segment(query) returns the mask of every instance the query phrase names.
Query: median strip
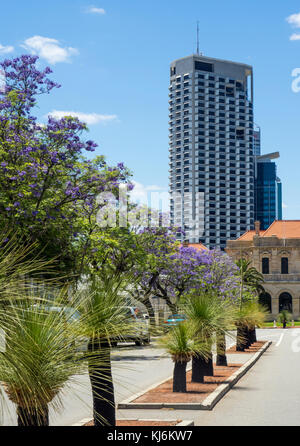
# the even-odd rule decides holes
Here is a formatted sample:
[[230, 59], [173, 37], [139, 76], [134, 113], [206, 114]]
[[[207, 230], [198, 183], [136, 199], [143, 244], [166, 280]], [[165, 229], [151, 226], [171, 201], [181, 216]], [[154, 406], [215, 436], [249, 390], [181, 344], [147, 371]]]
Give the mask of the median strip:
[[[177, 410], [212, 410], [217, 403], [245, 374], [258, 360], [273, 342], [268, 341], [254, 353], [249, 360], [235, 371], [233, 369], [238, 367], [233, 365], [230, 367], [233, 371], [230, 376], [226, 376], [225, 380], [212, 390], [206, 398], [198, 402], [189, 402], [185, 401], [179, 402], [166, 401], [144, 402], [137, 402], [140, 398], [149, 400], [148, 396], [156, 389], [167, 384], [174, 377], [172, 376], [167, 379], [148, 388], [147, 390], [134, 395], [130, 398], [118, 404], [118, 409], [162, 409], [164, 408]], [[184, 399], [187, 394], [175, 394], [176, 397]], [[215, 368], [221, 372], [230, 368]], [[207, 385], [211, 387], [211, 383], [209, 381], [203, 385]]]

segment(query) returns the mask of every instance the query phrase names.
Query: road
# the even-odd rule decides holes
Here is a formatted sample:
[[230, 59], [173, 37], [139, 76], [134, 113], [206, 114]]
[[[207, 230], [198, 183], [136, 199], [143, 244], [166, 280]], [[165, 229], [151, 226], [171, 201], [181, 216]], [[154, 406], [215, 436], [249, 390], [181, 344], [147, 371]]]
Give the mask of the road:
[[[212, 412], [200, 411], [119, 411], [119, 418], [130, 417], [172, 419], [189, 419], [194, 420], [196, 425], [203, 426], [232, 426], [245, 425], [249, 426], [266, 425], [300, 425], [300, 381], [299, 377], [300, 363], [300, 329], [287, 330], [275, 329], [258, 330], [258, 338], [272, 340], [273, 344], [257, 363], [217, 405]], [[116, 401], [119, 402], [159, 381], [167, 378], [172, 374], [173, 366], [171, 359], [162, 355], [163, 351], [153, 344], [148, 347], [137, 347], [130, 345], [125, 345], [117, 348], [113, 354], [113, 372], [115, 387]], [[71, 425], [85, 418], [92, 418], [91, 397], [88, 376], [73, 379], [61, 396], [64, 409], [58, 414], [51, 410], [50, 415], [50, 424], [58, 426], [63, 425]], [[8, 402], [4, 411], [4, 417], [1, 421], [1, 425], [16, 425], [15, 408]]]
[[[269, 339], [273, 342], [271, 346], [253, 367], [215, 407], [212, 411], [169, 411], [169, 418], [175, 419], [184, 417], [184, 419], [194, 420], [196, 426], [300, 426], [300, 329], [290, 329], [286, 330], [280, 329], [257, 330], [259, 340]], [[163, 415], [157, 411], [147, 411], [147, 418], [168, 418], [166, 411]], [[121, 411], [120, 416], [125, 417], [129, 414], [134, 418], [139, 415], [137, 411]]]
[[265, 337], [273, 341], [272, 345], [256, 364], [218, 404], [212, 412], [201, 412], [194, 417], [196, 425], [213, 426], [300, 426], [300, 381], [299, 377], [300, 363], [300, 329], [291, 329], [287, 330], [277, 329], [267, 334], [268, 329], [259, 334], [259, 339]]

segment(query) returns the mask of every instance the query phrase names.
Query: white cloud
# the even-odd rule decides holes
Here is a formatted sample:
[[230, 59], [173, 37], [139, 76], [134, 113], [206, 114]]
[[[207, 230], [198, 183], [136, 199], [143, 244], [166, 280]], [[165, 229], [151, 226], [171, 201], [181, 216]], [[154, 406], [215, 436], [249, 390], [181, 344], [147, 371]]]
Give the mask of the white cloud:
[[10, 53], [14, 51], [14, 47], [12, 46], [4, 46], [0, 44], [0, 54], [6, 54]]
[[95, 6], [91, 6], [85, 11], [88, 13], [94, 14], [98, 14], [102, 15], [106, 14], [106, 12], [103, 8], [93, 7]]
[[147, 186], [135, 181], [131, 181], [134, 185], [134, 189], [130, 192], [130, 196], [132, 201], [141, 205], [146, 205], [155, 209], [161, 208], [165, 212], [169, 210], [169, 194], [166, 188], [155, 185], [151, 185]]
[[105, 115], [93, 113], [88, 114], [80, 112], [68, 111], [61, 111], [55, 110], [48, 114], [56, 119], [60, 119], [66, 116], [68, 116], [77, 117], [79, 120], [84, 122], [89, 125], [93, 125], [101, 123], [104, 124], [117, 120], [117, 115]]
[[288, 23], [297, 28], [300, 28], [300, 13], [296, 13], [291, 15], [286, 19]]
[[300, 35], [299, 33], [295, 33], [290, 36], [290, 41], [295, 41], [300, 40]]
[[55, 39], [46, 37], [38, 36], [33, 36], [33, 37], [26, 39], [22, 47], [34, 54], [36, 54], [40, 57], [46, 60], [51, 64], [55, 64], [61, 62], [69, 62], [71, 57], [72, 56], [80, 54], [76, 48], [68, 47], [62, 47], [59, 41]]

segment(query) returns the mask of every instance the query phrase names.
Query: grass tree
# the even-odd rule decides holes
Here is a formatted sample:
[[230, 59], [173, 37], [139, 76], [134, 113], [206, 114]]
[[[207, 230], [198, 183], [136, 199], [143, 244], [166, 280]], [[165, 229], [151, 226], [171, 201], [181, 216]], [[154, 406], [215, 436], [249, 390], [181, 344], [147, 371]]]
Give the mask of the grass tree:
[[255, 328], [262, 326], [266, 318], [268, 312], [266, 308], [260, 304], [255, 300], [249, 300], [242, 303], [236, 313], [237, 338], [237, 342], [236, 347], [237, 351], [243, 351], [256, 341], [256, 337], [257, 336], [253, 337], [253, 333], [255, 332]]
[[33, 299], [28, 299], [26, 303], [24, 300], [6, 306], [5, 311], [1, 310], [0, 319], [0, 325], [6, 336], [6, 350], [0, 354], [0, 379], [9, 398], [17, 407], [18, 426], [49, 426], [49, 407], [51, 406], [58, 411], [62, 406], [60, 391], [69, 385], [75, 375], [86, 373], [86, 367], [83, 361], [77, 361], [76, 344], [77, 337], [72, 329], [72, 322], [65, 316], [63, 308], [59, 311], [49, 311], [51, 303], [35, 304]]
[[171, 356], [174, 363], [173, 382], [173, 392], [185, 393], [187, 391], [186, 380], [186, 371], [187, 363], [196, 355], [201, 351], [202, 355], [207, 355], [207, 351], [206, 344], [204, 343], [197, 342], [193, 337], [194, 330], [190, 322], [185, 322], [179, 324], [171, 329], [167, 335], [161, 340], [161, 344]]
[[[265, 292], [263, 285], [264, 281], [264, 277], [255, 267], [251, 267], [251, 261], [242, 258], [238, 260], [237, 259], [236, 264], [238, 268], [238, 275], [240, 283], [240, 293], [239, 291], [240, 306], [244, 305], [243, 304], [244, 298], [244, 293], [248, 294], [249, 292], [258, 297], [261, 293]], [[252, 343], [257, 340], [256, 335], [256, 331], [255, 326], [250, 330], [249, 328], [247, 334], [244, 327], [241, 331], [238, 326], [238, 338], [242, 339], [246, 333], [246, 338], [249, 338], [248, 342]]]
[[292, 319], [292, 315], [288, 310], [284, 309], [279, 313], [278, 318], [277, 318], [279, 322], [283, 324], [283, 328], [286, 328], [288, 321], [289, 323]]
[[82, 335], [89, 339], [87, 357], [89, 368], [89, 373], [92, 391], [94, 423], [96, 427], [105, 425], [112, 426], [116, 425], [115, 408], [114, 388], [111, 365], [111, 348], [116, 341], [120, 340], [127, 334], [131, 334], [136, 327], [132, 318], [128, 313], [126, 306], [128, 304], [125, 289], [129, 281], [123, 278], [112, 280], [109, 282], [104, 282], [98, 277], [94, 277], [87, 292], [82, 294], [80, 306], [81, 320], [81, 326], [80, 331]]
[[233, 307], [225, 300], [221, 300], [214, 294], [213, 290], [208, 290], [204, 291], [198, 290], [187, 296], [185, 307], [185, 312], [189, 320], [193, 323], [195, 339], [199, 342], [206, 345], [206, 349], [210, 354], [204, 355], [200, 352], [193, 357], [192, 370], [192, 382], [204, 382], [204, 376], [213, 376], [213, 369], [212, 348], [216, 335], [226, 334], [231, 327], [234, 320], [233, 315]]

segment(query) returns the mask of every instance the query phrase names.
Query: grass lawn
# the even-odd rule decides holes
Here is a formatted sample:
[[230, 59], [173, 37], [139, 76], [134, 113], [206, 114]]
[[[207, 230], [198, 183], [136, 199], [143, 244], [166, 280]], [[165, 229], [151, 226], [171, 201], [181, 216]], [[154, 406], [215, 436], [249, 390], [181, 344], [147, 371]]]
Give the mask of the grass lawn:
[[[266, 327], [273, 327], [274, 323], [275, 322], [265, 322], [263, 326]], [[295, 321], [294, 325], [296, 326], [300, 326], [300, 321]], [[282, 324], [278, 322], [277, 323], [277, 327], [282, 327]], [[292, 323], [290, 322], [286, 325], [289, 327], [293, 326], [292, 325]]]

